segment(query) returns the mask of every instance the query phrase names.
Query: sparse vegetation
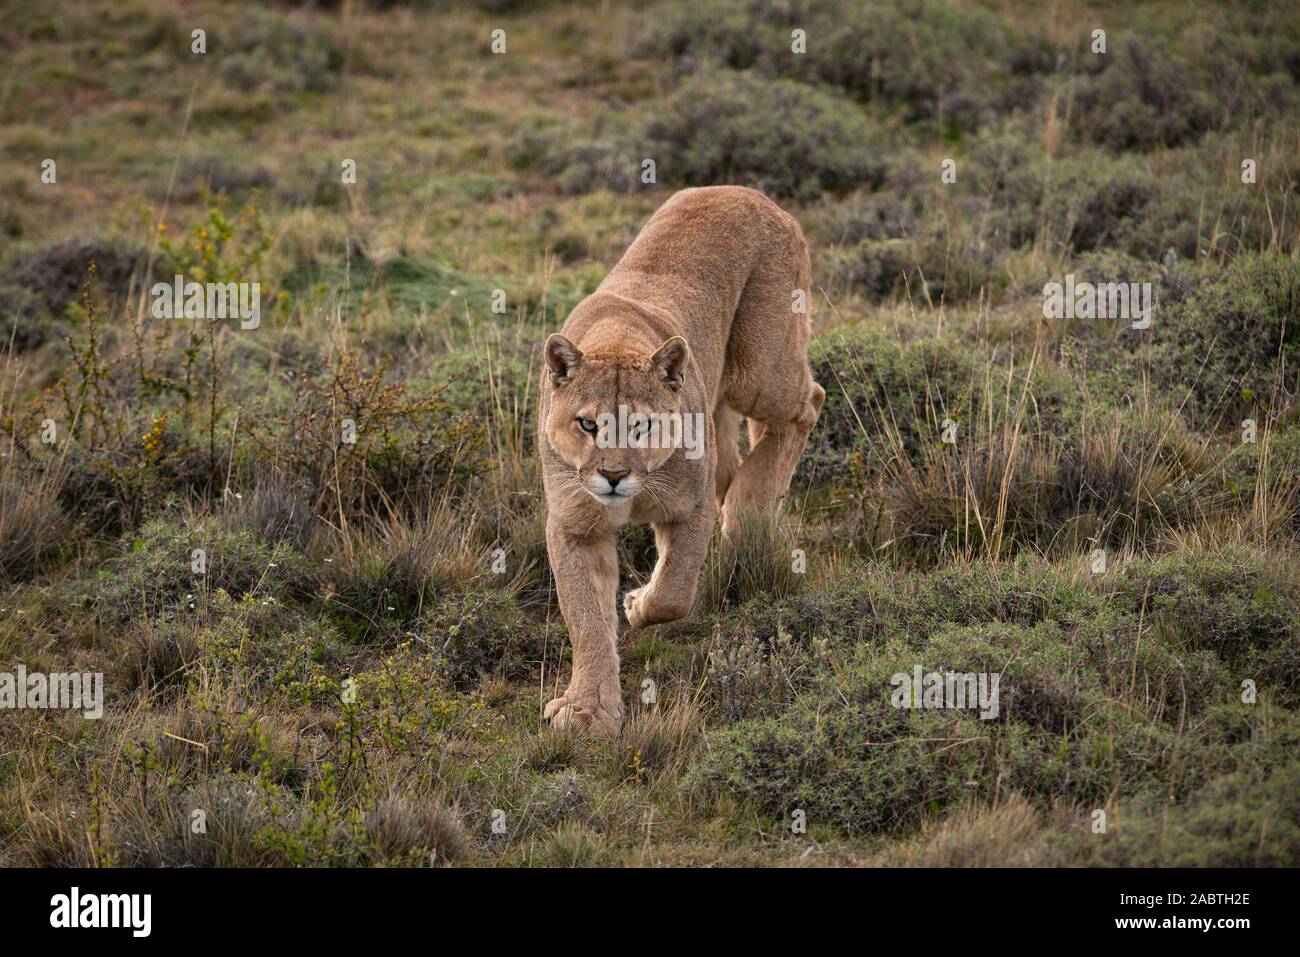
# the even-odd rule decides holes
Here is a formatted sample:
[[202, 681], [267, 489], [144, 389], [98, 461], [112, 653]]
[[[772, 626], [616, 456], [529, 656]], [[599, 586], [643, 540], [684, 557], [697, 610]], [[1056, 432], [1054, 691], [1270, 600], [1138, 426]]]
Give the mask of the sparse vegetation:
[[[492, 0], [437, 5], [196, 3], [213, 27], [201, 56], [172, 8], [156, 1], [16, 2], [0, 9], [0, 334], [0, 669], [103, 671], [106, 712], [0, 710], [0, 863], [93, 866], [784, 864], [1240, 866], [1300, 864], [1300, 218], [1297, 197], [1300, 21], [1282, 5], [1167, 4], [1105, 9], [1107, 54], [1093, 54], [1084, 6], [984, 5], [963, 0], [675, 2], [594, 5]], [[617, 741], [543, 728], [540, 707], [564, 682], [569, 652], [546, 561], [534, 427], [539, 345], [612, 266], [647, 215], [677, 187], [736, 181], [771, 191], [803, 224], [814, 254], [813, 370], [828, 396], [780, 522], [753, 521], [737, 542], [714, 541], [692, 619], [621, 637], [627, 724]], [[1042, 284], [1070, 273], [1095, 282], [1151, 282], [1158, 303], [1149, 330], [1115, 319], [1046, 318]], [[260, 282], [261, 325], [152, 312], [150, 286], [179, 272], [200, 282]], [[893, 707], [892, 676], [915, 668], [999, 675], [998, 714]], [[653, 570], [653, 535], [630, 527], [619, 541], [627, 589]], [[509, 31], [509, 56], [488, 52], [493, 26]]]

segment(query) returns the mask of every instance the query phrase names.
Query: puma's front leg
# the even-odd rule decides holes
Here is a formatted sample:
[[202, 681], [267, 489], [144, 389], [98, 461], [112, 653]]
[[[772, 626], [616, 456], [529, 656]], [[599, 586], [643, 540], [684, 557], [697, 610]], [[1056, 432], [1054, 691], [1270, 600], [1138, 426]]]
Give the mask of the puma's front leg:
[[618, 566], [615, 540], [611, 531], [582, 538], [567, 534], [548, 521], [546, 530], [548, 551], [562, 614], [570, 636], [573, 666], [569, 686], [562, 696], [547, 703], [543, 714], [555, 727], [573, 726], [607, 734], [617, 734], [621, 726], [623, 710], [616, 643]]
[[636, 628], [673, 621], [687, 617], [693, 608], [702, 567], [706, 556], [716, 517], [716, 503], [710, 495], [698, 508], [679, 521], [654, 524], [657, 555], [656, 567], [648, 584], [624, 595], [624, 607], [631, 627]]

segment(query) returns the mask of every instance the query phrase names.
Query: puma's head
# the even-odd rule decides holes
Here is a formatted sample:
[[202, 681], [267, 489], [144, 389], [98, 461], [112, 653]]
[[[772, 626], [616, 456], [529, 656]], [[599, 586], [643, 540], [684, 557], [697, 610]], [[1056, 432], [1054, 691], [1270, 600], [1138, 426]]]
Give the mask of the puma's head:
[[578, 484], [600, 503], [611, 506], [626, 504], [644, 487], [647, 479], [670, 459], [676, 448], [666, 438], [672, 418], [680, 421], [682, 387], [690, 349], [681, 337], [671, 337], [651, 354], [603, 349], [586, 355], [561, 334], [552, 334], [545, 344], [545, 356], [552, 388], [549, 413], [543, 428], [552, 450], [575, 471]]

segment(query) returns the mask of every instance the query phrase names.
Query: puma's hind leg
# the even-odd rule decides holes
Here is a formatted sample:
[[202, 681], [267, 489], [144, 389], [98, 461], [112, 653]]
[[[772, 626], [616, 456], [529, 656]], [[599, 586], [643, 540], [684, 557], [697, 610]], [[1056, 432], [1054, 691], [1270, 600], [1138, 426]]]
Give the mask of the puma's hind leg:
[[719, 403], [714, 414], [714, 432], [717, 452], [715, 476], [716, 501], [719, 508], [723, 505], [728, 490], [741, 463], [738, 428], [739, 413], [724, 404]]
[[749, 510], [776, 511], [786, 493], [797, 463], [820, 412], [826, 393], [813, 379], [808, 360], [808, 344], [811, 334], [811, 265], [807, 245], [797, 221], [782, 212], [770, 225], [769, 254], [760, 260], [746, 282], [735, 313], [727, 349], [731, 369], [724, 370], [722, 395], [727, 404], [747, 417], [751, 450], [736, 472], [723, 501], [723, 535], [729, 539], [738, 527], [738, 512]]
[[779, 418], [769, 412], [767, 418], [759, 420], [750, 433], [756, 443], [737, 471], [726, 494], [723, 506], [723, 534], [730, 538], [738, 528], [740, 513], [752, 510], [774, 511], [779, 508], [787, 492], [796, 466], [814, 426], [825, 398], [825, 390], [808, 376], [803, 398], [791, 416]]

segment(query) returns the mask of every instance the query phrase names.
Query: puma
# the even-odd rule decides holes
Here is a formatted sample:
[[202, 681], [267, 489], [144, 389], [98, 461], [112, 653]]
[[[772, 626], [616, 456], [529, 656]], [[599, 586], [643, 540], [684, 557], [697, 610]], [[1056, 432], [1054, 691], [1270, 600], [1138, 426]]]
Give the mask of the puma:
[[[575, 307], [560, 332], [547, 339], [537, 430], [546, 501], [546, 540], [561, 611], [571, 639], [573, 668], [567, 691], [546, 704], [543, 715], [554, 727], [571, 725], [607, 735], [619, 732], [624, 712], [619, 678], [616, 531], [627, 522], [651, 523], [658, 560], [648, 584], [626, 593], [623, 604], [631, 629], [681, 619], [691, 613], [702, 566], [720, 509], [724, 536], [735, 535], [741, 511], [779, 508], [826, 395], [808, 366], [810, 261], [806, 242], [798, 222], [757, 190], [733, 186], [680, 190], [659, 208], [597, 290]], [[689, 454], [672, 442], [645, 441], [644, 428], [611, 442], [598, 422], [622, 421], [703, 421], [702, 454]], [[751, 450], [742, 462], [738, 444], [739, 418], [746, 418]]]

